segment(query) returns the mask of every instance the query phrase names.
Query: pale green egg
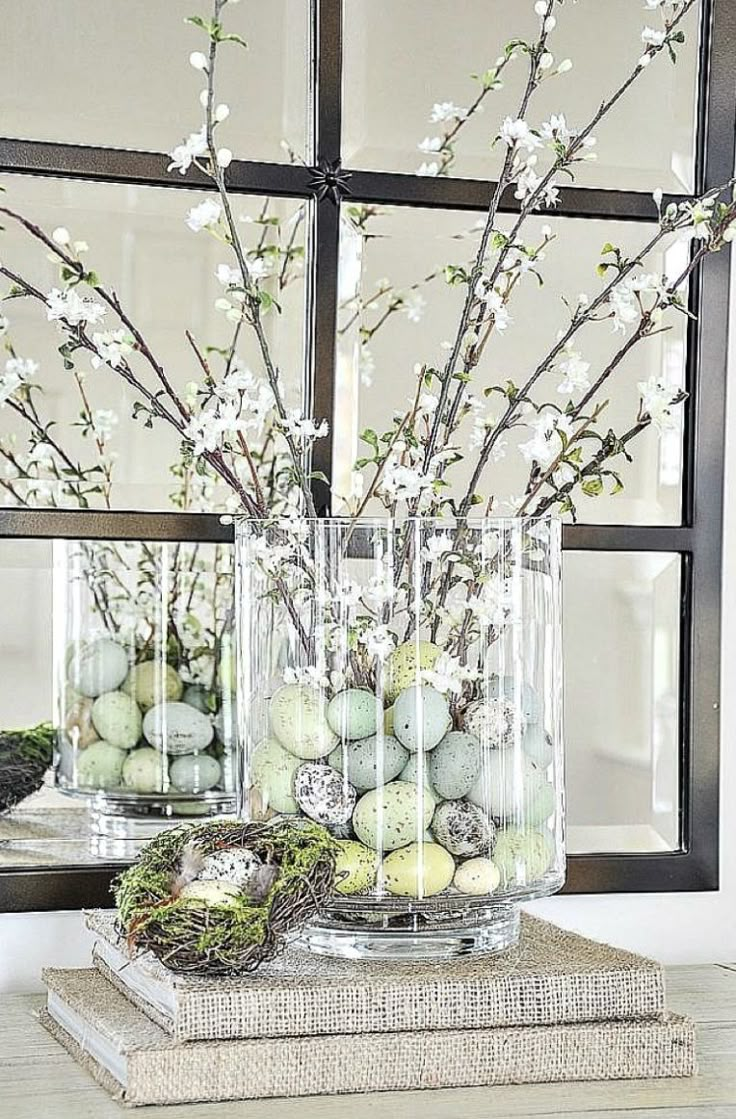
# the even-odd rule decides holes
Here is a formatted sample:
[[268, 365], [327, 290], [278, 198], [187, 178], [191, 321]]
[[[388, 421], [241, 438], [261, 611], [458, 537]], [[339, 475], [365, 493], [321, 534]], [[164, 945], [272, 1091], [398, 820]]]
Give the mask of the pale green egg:
[[206, 749], [213, 739], [214, 731], [211, 720], [195, 708], [183, 702], [174, 701], [156, 705], [147, 712], [143, 720], [143, 733], [147, 741], [157, 749], [172, 755], [195, 753]]
[[461, 731], [449, 731], [428, 757], [428, 766], [432, 785], [440, 796], [447, 799], [455, 799], [465, 796], [472, 787], [478, 775], [481, 761], [480, 743], [474, 735]]
[[384, 858], [381, 870], [382, 882], [389, 893], [400, 896], [420, 898], [432, 896], [440, 893], [451, 884], [455, 870], [455, 864], [451, 855], [442, 847], [434, 843], [421, 842], [408, 845], [392, 852]]
[[394, 732], [397, 739], [410, 751], [414, 752], [421, 749], [427, 751], [434, 749], [445, 735], [451, 723], [449, 704], [445, 696], [428, 685], [410, 687], [401, 692], [394, 704]]
[[77, 781], [81, 787], [106, 790], [117, 788], [121, 782], [123, 765], [127, 756], [126, 751], [105, 741], [98, 741], [90, 745], [78, 754], [76, 767]]
[[117, 690], [123, 682], [128, 673], [128, 657], [124, 647], [109, 638], [100, 638], [92, 641], [83, 643], [72, 649], [68, 661], [68, 678], [72, 687], [83, 696], [96, 697], [104, 693]]
[[331, 729], [342, 739], [364, 739], [374, 734], [377, 726], [377, 701], [375, 695], [368, 690], [351, 688], [338, 693], [334, 696], [327, 707], [326, 716]]
[[225, 881], [219, 880], [203, 880], [197, 879], [183, 886], [179, 897], [193, 904], [216, 907], [233, 908], [242, 898], [242, 893], [237, 887]]
[[459, 865], [454, 875], [453, 882], [454, 887], [463, 894], [475, 896], [491, 895], [499, 887], [501, 876], [499, 869], [492, 860], [482, 857], [478, 857], [467, 860]]
[[122, 686], [122, 690], [133, 698], [144, 711], [164, 701], [173, 701], [181, 698], [183, 690], [183, 683], [180, 676], [172, 666], [159, 660], [149, 660], [132, 666]]
[[94, 726], [101, 738], [109, 743], [122, 749], [132, 749], [141, 737], [142, 725], [141, 713], [135, 701], [121, 690], [100, 695], [94, 702], [91, 715]]
[[382, 787], [368, 791], [358, 801], [352, 818], [353, 828], [358, 839], [367, 846], [380, 850], [393, 850], [411, 843], [429, 827], [436, 804], [428, 790], [424, 790], [424, 795], [420, 798], [419, 791], [415, 785], [401, 781], [394, 781]]
[[254, 749], [250, 759], [250, 780], [259, 792], [264, 810], [272, 809], [278, 813], [297, 814], [299, 807], [294, 797], [294, 782], [296, 773], [302, 763], [302, 759], [284, 749], [279, 742], [271, 737], [260, 742]]
[[399, 776], [409, 757], [408, 751], [393, 737], [385, 735], [381, 737], [374, 735], [366, 739], [347, 742], [337, 746], [329, 756], [329, 764], [346, 775], [351, 784], [361, 793], [375, 787], [380, 783], [385, 785]]
[[421, 671], [432, 669], [441, 653], [441, 649], [436, 645], [427, 641], [409, 641], [398, 646], [387, 659], [384, 680], [384, 696], [388, 703], [392, 704], [400, 693], [411, 686], [421, 683]]
[[499, 870], [502, 884], [504, 888], [529, 886], [539, 881], [552, 865], [555, 854], [554, 844], [550, 834], [536, 830], [526, 830], [511, 826], [501, 829], [497, 834], [496, 843], [493, 854], [493, 860]]
[[164, 772], [162, 768], [162, 755], [151, 747], [141, 747], [130, 752], [126, 758], [122, 770], [122, 782], [125, 787], [144, 794], [150, 794], [163, 791], [164, 785]]
[[177, 790], [184, 793], [196, 794], [208, 791], [216, 786], [220, 780], [222, 773], [220, 763], [217, 759], [207, 754], [196, 754], [179, 756], [172, 761], [169, 770], [169, 775], [172, 786]]
[[350, 895], [369, 890], [375, 883], [379, 860], [377, 852], [354, 840], [337, 840], [338, 851], [335, 866], [335, 889], [339, 894]]
[[270, 720], [273, 733], [285, 749], [304, 760], [315, 760], [330, 753], [338, 741], [338, 737], [328, 724], [326, 717], [326, 701], [323, 693], [317, 688], [301, 684], [286, 684], [279, 688], [272, 697], [270, 707]]

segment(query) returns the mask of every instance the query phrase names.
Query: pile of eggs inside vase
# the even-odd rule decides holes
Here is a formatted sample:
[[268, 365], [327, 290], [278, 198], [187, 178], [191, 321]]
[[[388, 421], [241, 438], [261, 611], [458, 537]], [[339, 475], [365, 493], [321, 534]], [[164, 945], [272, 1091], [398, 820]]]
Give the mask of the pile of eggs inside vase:
[[64, 715], [60, 738], [62, 787], [122, 793], [196, 795], [223, 788], [226, 783], [227, 750], [231, 744], [234, 707], [228, 675], [229, 663], [221, 666], [222, 691], [220, 711], [213, 717], [208, 708], [208, 693], [202, 685], [185, 682], [173, 666], [161, 660], [145, 659], [131, 665], [125, 647], [110, 638], [100, 638], [75, 645], [67, 655]]
[[416, 682], [441, 652], [435, 645], [427, 642], [399, 645], [386, 662], [383, 693], [388, 706], [369, 689], [348, 688], [328, 698], [317, 686], [286, 683], [272, 695], [269, 707], [269, 734], [254, 747], [250, 759], [251, 803], [254, 813], [303, 815], [329, 828], [339, 843], [336, 889], [339, 893], [424, 898], [448, 892], [480, 896], [528, 887], [541, 879], [554, 862], [555, 848], [550, 825], [556, 809], [554, 788], [546, 776], [554, 749], [541, 721], [538, 697], [528, 684], [518, 688], [512, 677], [491, 677], [484, 696], [466, 707], [459, 727], [453, 724], [448, 697], [427, 684]]

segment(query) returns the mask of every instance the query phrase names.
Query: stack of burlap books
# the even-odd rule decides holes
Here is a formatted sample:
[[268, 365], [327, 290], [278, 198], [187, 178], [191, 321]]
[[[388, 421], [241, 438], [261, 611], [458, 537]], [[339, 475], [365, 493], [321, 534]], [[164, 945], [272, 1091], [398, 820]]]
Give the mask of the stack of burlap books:
[[279, 959], [240, 979], [214, 979], [175, 976], [150, 955], [131, 956], [117, 932], [112, 911], [93, 911], [86, 919], [96, 938], [93, 969], [47, 970], [48, 1001], [41, 1018], [48, 1029], [103, 1086], [130, 1105], [537, 1082], [690, 1076], [695, 1072], [694, 1028], [690, 1020], [666, 1011], [663, 971], [658, 964], [524, 916], [519, 946], [505, 954], [428, 964], [329, 960], [289, 948]]

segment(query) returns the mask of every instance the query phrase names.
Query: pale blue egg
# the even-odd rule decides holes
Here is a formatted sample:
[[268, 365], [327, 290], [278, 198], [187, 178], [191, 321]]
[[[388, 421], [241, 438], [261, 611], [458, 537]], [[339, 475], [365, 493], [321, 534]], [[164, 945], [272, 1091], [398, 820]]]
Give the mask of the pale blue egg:
[[428, 685], [407, 687], [398, 697], [394, 705], [394, 735], [411, 752], [434, 749], [444, 736], [450, 724], [450, 710], [446, 697]]
[[480, 743], [474, 735], [460, 731], [449, 731], [431, 753], [428, 764], [432, 785], [440, 796], [447, 799], [455, 799], [465, 796], [473, 785], [479, 772], [481, 759]]
[[346, 689], [333, 697], [327, 708], [327, 720], [332, 730], [342, 739], [364, 739], [376, 733], [378, 717], [382, 710], [373, 693], [364, 689]]
[[409, 757], [408, 751], [391, 735], [373, 735], [364, 739], [346, 742], [337, 746], [329, 756], [329, 764], [346, 775], [351, 784], [361, 793], [375, 787], [380, 783], [386, 784], [400, 775]]
[[183, 755], [176, 758], [171, 762], [169, 773], [171, 784], [177, 790], [184, 793], [195, 794], [208, 791], [216, 786], [222, 777], [220, 762], [208, 754], [199, 754]]

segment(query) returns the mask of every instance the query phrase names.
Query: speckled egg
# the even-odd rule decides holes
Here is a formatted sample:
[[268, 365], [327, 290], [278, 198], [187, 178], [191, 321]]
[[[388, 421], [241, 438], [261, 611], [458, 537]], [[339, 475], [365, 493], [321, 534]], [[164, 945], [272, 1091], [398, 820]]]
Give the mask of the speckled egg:
[[468, 707], [464, 717], [464, 729], [475, 736], [483, 748], [492, 749], [504, 749], [521, 740], [526, 728], [526, 722], [522, 712], [516, 708], [512, 700], [503, 697], [480, 700]]
[[451, 855], [442, 847], [434, 843], [421, 842], [408, 845], [392, 852], [384, 858], [381, 870], [383, 884], [389, 893], [400, 896], [422, 898], [439, 894], [451, 884], [455, 871], [455, 864]]
[[205, 714], [210, 714], [210, 709], [208, 703], [208, 691], [204, 686], [197, 684], [190, 684], [185, 689], [182, 696], [182, 702], [194, 707], [201, 712]]
[[433, 835], [438, 843], [454, 855], [466, 857], [483, 854], [488, 855], [492, 850], [495, 839], [495, 825], [477, 805], [463, 800], [447, 800], [438, 805], [434, 814], [431, 826]]
[[450, 710], [446, 697], [428, 685], [410, 687], [401, 692], [394, 705], [394, 733], [399, 742], [412, 752], [422, 749], [426, 751], [434, 749], [446, 733], [450, 724]]
[[101, 739], [122, 749], [132, 749], [141, 737], [142, 723], [140, 710], [134, 700], [123, 692], [117, 691], [103, 694], [94, 701], [91, 715], [93, 724]]
[[356, 792], [354, 788], [338, 770], [321, 763], [308, 762], [299, 766], [294, 777], [294, 797], [301, 810], [311, 819], [326, 826], [345, 824], [351, 818], [356, 801]]
[[499, 830], [493, 855], [493, 860], [500, 872], [501, 883], [504, 888], [527, 886], [537, 882], [551, 866], [554, 860], [554, 845], [551, 835], [537, 830], [525, 830], [514, 827], [507, 827]]
[[554, 743], [551, 735], [545, 731], [541, 723], [528, 723], [522, 741], [522, 747], [526, 755], [541, 769], [546, 769], [552, 762], [554, 755]]
[[377, 699], [372, 692], [362, 689], [346, 689], [333, 697], [327, 708], [326, 716], [331, 729], [342, 739], [364, 739], [376, 733], [377, 725]]
[[409, 757], [408, 751], [392, 736], [379, 737], [375, 735], [365, 739], [353, 741], [338, 745], [329, 756], [329, 764], [344, 773], [359, 792], [363, 792], [375, 787], [380, 783], [386, 784], [399, 776]]
[[222, 777], [220, 762], [208, 754], [180, 755], [172, 761], [169, 770], [169, 775], [172, 786], [178, 791], [185, 793], [196, 794], [208, 791], [216, 786]]
[[335, 867], [335, 889], [337, 893], [345, 895], [357, 894], [371, 889], [375, 883], [379, 859], [376, 851], [355, 840], [337, 840], [338, 848]]
[[420, 766], [422, 769], [422, 783], [424, 787], [430, 789], [436, 801], [442, 799], [430, 783], [429, 776], [429, 764], [428, 766], [429, 755], [419, 750], [419, 752], [408, 755], [408, 759], [404, 767], [399, 775], [399, 779], [403, 781], [409, 781], [416, 784], [420, 779]]
[[242, 899], [241, 891], [228, 882], [196, 879], [184, 886], [180, 892], [179, 897], [193, 904], [206, 906], [232, 908], [238, 904]]
[[275, 736], [288, 751], [305, 760], [315, 760], [330, 753], [339, 739], [327, 722], [325, 697], [319, 689], [304, 684], [285, 684], [275, 692], [270, 702], [270, 717], [272, 730]]
[[401, 781], [394, 781], [380, 788], [371, 790], [359, 799], [353, 814], [353, 827], [358, 839], [366, 845], [377, 850], [393, 850], [410, 843], [429, 826], [436, 806], [433, 798], [425, 793], [420, 817], [419, 791], [415, 785]]
[[540, 703], [538, 693], [532, 686], [525, 682], [518, 682], [515, 677], [508, 675], [502, 677], [497, 675], [491, 677], [486, 688], [486, 696], [490, 699], [498, 698], [502, 696], [521, 709], [525, 723], [532, 723], [538, 721], [540, 716]]
[[109, 789], [118, 787], [121, 781], [123, 764], [127, 756], [126, 751], [105, 741], [98, 741], [90, 745], [77, 756], [77, 781], [80, 786], [86, 788]]
[[183, 683], [180, 676], [172, 666], [159, 660], [150, 660], [134, 665], [130, 670], [122, 686], [122, 690], [133, 698], [145, 712], [156, 704], [180, 699], [183, 691]]
[[384, 682], [384, 695], [389, 704], [393, 703], [400, 693], [413, 685], [420, 683], [422, 670], [432, 670], [442, 650], [435, 644], [425, 641], [418, 642], [410, 641], [399, 645], [390, 655], [386, 663]]
[[151, 794], [161, 792], [164, 786], [164, 773], [162, 767], [162, 755], [151, 747], [142, 747], [132, 750], [126, 757], [122, 770], [122, 783], [127, 788], [143, 794]]
[[73, 650], [68, 665], [68, 679], [73, 688], [82, 695], [88, 697], [96, 697], [104, 693], [117, 690], [128, 675], [128, 657], [124, 647], [109, 638], [100, 638], [93, 641], [82, 644]]
[[467, 860], [458, 866], [453, 879], [453, 886], [464, 895], [481, 896], [492, 894], [499, 886], [501, 877], [499, 869], [489, 858], [478, 857]]
[[301, 764], [301, 759], [285, 750], [277, 740], [269, 738], [260, 742], [253, 751], [250, 760], [250, 777], [261, 798], [264, 809], [274, 809], [277, 813], [296, 814], [300, 809], [293, 795], [295, 774]]
[[555, 810], [554, 790], [537, 766], [527, 756], [510, 751], [493, 751], [486, 755], [480, 775], [468, 794], [468, 799], [481, 807], [494, 818], [532, 825], [542, 822]]
[[225, 882], [243, 893], [248, 893], [256, 881], [263, 862], [256, 853], [244, 847], [232, 847], [214, 852], [205, 856], [202, 868], [197, 876], [197, 882]]
[[449, 731], [429, 756], [428, 763], [432, 786], [442, 798], [456, 799], [466, 795], [474, 783], [479, 773], [481, 757], [480, 744], [477, 738], [471, 733], [460, 731]]
[[157, 749], [164, 750], [170, 755], [194, 753], [206, 749], [212, 740], [214, 732], [211, 720], [193, 707], [182, 702], [170, 702], [154, 706], [145, 715], [143, 721], [143, 733], [147, 741]]
[[93, 701], [89, 698], [79, 697], [67, 710], [65, 721], [65, 729], [70, 743], [77, 749], [83, 749], [99, 739], [99, 735], [96, 730], [92, 721], [92, 711]]

